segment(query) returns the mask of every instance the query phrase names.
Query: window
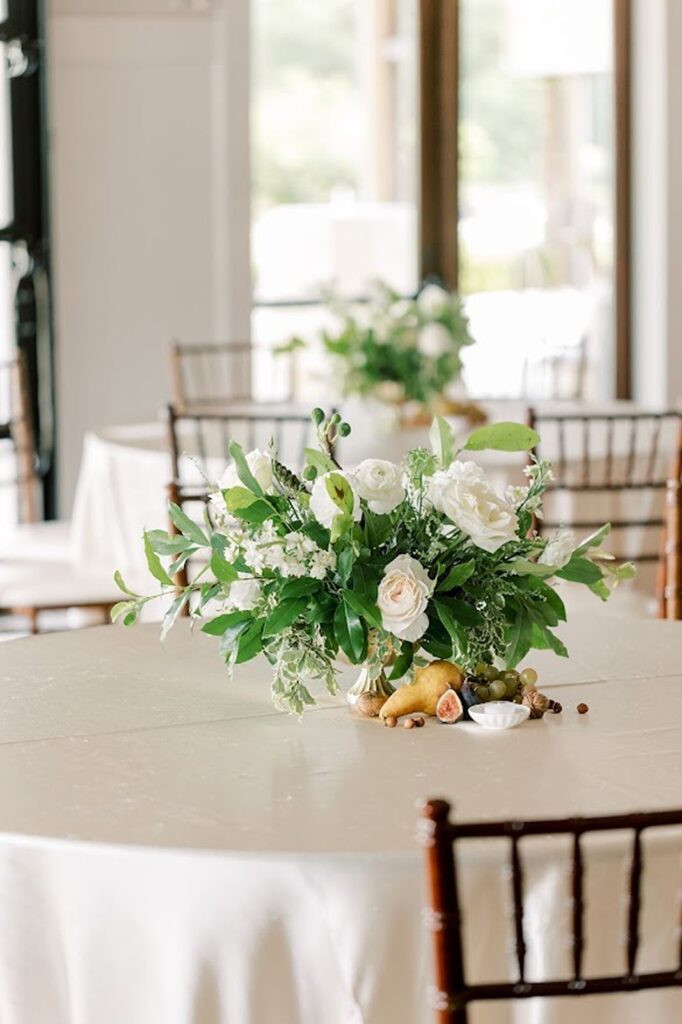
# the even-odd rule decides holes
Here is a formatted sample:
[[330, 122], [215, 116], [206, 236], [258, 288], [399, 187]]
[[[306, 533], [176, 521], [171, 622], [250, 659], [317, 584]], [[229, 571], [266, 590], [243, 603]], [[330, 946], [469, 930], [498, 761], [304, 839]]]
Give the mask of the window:
[[469, 353], [468, 382], [473, 392], [572, 398], [609, 395], [613, 379], [614, 293], [614, 101], [612, 0], [464, 0], [460, 0], [459, 193], [459, 284], [468, 306], [479, 345]]
[[355, 297], [365, 295], [374, 279], [381, 278], [403, 294], [415, 292], [418, 283], [417, 202], [418, 127], [417, 108], [417, 0], [253, 0], [252, 9], [252, 251], [255, 307], [254, 333], [255, 343], [280, 343], [295, 333], [313, 334], [325, 315], [317, 304], [325, 289]]

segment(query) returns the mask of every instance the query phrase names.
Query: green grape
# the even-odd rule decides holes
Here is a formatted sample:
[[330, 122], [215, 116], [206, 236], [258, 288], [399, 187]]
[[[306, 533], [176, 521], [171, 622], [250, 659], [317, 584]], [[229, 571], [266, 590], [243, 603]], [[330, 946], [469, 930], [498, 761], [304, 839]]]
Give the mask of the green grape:
[[480, 702], [487, 702], [490, 698], [490, 692], [488, 687], [484, 684], [480, 684], [476, 686], [474, 691], [477, 697]]
[[489, 689], [490, 695], [493, 700], [503, 700], [507, 694], [507, 688], [505, 682], [501, 679], [497, 679], [490, 682]]
[[520, 674], [519, 679], [524, 686], [532, 687], [536, 685], [538, 678], [538, 674], [534, 668], [525, 668]]
[[506, 693], [509, 698], [512, 698], [516, 695], [518, 687], [517, 681], [513, 679], [504, 680], [505, 685]]
[[488, 667], [488, 665], [484, 662], [479, 662], [476, 666], [474, 671], [474, 675], [478, 677], [483, 677]]
[[507, 669], [501, 673], [501, 677], [505, 682], [509, 681], [513, 681], [517, 683], [519, 679], [519, 674], [516, 670], [512, 669]]
[[497, 668], [492, 665], [487, 665], [482, 675], [489, 683], [500, 678], [500, 674]]

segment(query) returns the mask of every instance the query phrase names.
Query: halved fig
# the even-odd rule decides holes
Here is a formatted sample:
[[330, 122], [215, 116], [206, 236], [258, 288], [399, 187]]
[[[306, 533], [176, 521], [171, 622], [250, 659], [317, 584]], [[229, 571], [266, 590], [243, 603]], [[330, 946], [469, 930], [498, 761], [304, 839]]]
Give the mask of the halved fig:
[[464, 713], [464, 707], [457, 692], [453, 689], [449, 689], [440, 697], [437, 704], [436, 713], [439, 720], [446, 724], [454, 724], [462, 718]]

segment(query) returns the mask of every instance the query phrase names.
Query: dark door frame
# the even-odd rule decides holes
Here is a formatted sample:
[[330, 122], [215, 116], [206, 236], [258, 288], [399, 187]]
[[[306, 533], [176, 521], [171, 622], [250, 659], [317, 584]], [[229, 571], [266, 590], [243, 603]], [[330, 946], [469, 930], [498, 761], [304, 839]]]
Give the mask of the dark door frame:
[[7, 17], [0, 25], [0, 41], [12, 47], [12, 59], [4, 69], [9, 78], [12, 188], [13, 213], [11, 223], [0, 228], [0, 240], [24, 249], [25, 257], [15, 296], [16, 341], [26, 358], [39, 473], [43, 487], [43, 505], [46, 519], [56, 516], [54, 336], [50, 281], [51, 273], [47, 108], [46, 31], [45, 0], [7, 0]]

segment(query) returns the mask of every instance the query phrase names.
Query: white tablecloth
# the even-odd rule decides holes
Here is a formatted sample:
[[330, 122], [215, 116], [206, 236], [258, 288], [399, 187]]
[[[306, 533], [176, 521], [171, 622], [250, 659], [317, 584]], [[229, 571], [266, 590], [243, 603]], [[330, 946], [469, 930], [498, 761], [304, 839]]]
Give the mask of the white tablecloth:
[[[627, 623], [598, 614], [574, 621], [563, 633], [575, 656], [568, 664], [543, 652], [532, 659], [566, 710], [507, 733], [489, 734], [472, 724], [444, 728], [431, 719], [422, 730], [384, 729], [378, 722], [356, 719], [340, 701], [326, 698], [300, 722], [273, 711], [268, 701], [268, 667], [263, 661], [241, 667], [229, 683], [212, 640], [180, 628], [161, 649], [154, 626], [127, 632], [111, 627], [7, 643], [0, 650], [0, 1021], [7, 1024], [431, 1024], [425, 996], [431, 952], [422, 926], [423, 864], [413, 838], [417, 798], [443, 796], [452, 801], [461, 819], [623, 812], [679, 805], [682, 774], [682, 624], [654, 622]], [[531, 842], [526, 855], [527, 927], [531, 977], [542, 977], [565, 965], [569, 883], [567, 849]], [[477, 847], [463, 856], [463, 886], [472, 979], [504, 975], [509, 880], [501, 872], [501, 850]], [[600, 1024], [677, 1024], [682, 1018], [682, 991], [563, 1002], [476, 1009], [472, 1022], [543, 1024], [598, 1020]], [[623, 889], [627, 859], [622, 843], [589, 846], [587, 969], [618, 969], [622, 963]], [[680, 848], [659, 842], [647, 849], [641, 970], [674, 966], [678, 948]], [[590, 713], [579, 717], [576, 702], [588, 701]]]

